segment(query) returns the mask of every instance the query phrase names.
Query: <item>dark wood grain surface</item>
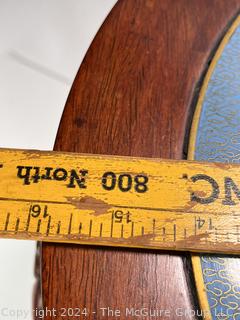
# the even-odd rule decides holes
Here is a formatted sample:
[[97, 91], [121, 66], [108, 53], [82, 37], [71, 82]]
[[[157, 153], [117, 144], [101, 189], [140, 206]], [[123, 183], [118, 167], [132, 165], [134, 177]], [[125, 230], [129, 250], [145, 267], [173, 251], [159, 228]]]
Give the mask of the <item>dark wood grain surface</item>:
[[[55, 150], [91, 153], [170, 158], [183, 158], [195, 100], [197, 96], [202, 76], [207, 67], [216, 46], [239, 9], [240, 0], [120, 0], [114, 8], [99, 31], [88, 52], [77, 75], [67, 101], [56, 140]], [[148, 252], [137, 250], [112, 249], [55, 244], [44, 244], [42, 250], [42, 279], [44, 307], [59, 309], [63, 307], [86, 307], [90, 313], [97, 311], [84, 319], [117, 319], [117, 317], [102, 317], [99, 308], [104, 307], [120, 309], [122, 313], [121, 319], [125, 319], [124, 313], [126, 307], [170, 310], [171, 319], [190, 319], [190, 316], [178, 317], [175, 313], [176, 308], [195, 309], [196, 298], [186, 257], [170, 253]], [[60, 316], [56, 318], [47, 315], [46, 319], [67, 319]], [[152, 319], [152, 317], [137, 317], [137, 319]], [[162, 319], [170, 319], [166, 314]]]

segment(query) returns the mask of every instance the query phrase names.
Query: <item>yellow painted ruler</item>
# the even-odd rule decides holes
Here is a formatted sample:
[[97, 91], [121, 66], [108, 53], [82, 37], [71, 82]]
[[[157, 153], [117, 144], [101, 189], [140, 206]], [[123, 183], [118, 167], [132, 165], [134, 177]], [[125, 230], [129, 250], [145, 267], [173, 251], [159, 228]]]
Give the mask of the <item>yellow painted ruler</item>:
[[10, 238], [101, 245], [193, 251], [200, 252], [240, 253], [240, 166], [231, 164], [205, 163], [190, 161], [180, 161], [67, 153], [33, 151], [9, 149], [0, 149], [0, 238]]

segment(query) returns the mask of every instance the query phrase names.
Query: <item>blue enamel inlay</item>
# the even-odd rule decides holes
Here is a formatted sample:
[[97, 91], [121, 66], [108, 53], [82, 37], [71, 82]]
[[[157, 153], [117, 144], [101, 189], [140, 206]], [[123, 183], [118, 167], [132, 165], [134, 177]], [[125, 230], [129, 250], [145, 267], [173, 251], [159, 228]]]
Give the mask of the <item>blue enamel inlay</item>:
[[[194, 159], [214, 162], [231, 162], [240, 163], [240, 25], [235, 31], [226, 46], [214, 70], [210, 79], [202, 107], [196, 140]], [[204, 282], [213, 319], [240, 319], [240, 257], [225, 258], [212, 255], [201, 255], [201, 262]]]

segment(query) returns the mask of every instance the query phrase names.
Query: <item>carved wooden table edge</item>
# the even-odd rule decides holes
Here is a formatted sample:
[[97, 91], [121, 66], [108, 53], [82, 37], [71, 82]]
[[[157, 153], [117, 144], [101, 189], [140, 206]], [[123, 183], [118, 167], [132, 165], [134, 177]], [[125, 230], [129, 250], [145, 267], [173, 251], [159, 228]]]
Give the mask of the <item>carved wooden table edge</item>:
[[[63, 115], [59, 129], [55, 146], [55, 150], [170, 158], [181, 158], [183, 153], [184, 136], [186, 138], [198, 91], [199, 82], [215, 47], [239, 8], [239, 1], [176, 1], [122, 1], [117, 3], [96, 36], [84, 60], [73, 84]], [[113, 308], [123, 308], [130, 304], [135, 307], [160, 308], [172, 311], [178, 306], [187, 309], [195, 308], [193, 302], [194, 298], [191, 289], [192, 278], [184, 268], [186, 261], [175, 255], [159, 255], [137, 251], [85, 248], [73, 246], [43, 244], [42, 265], [43, 305], [48, 308], [75, 307], [87, 307], [91, 312], [100, 307], [109, 305]], [[97, 319], [102, 317], [90, 313], [87, 318]], [[212, 18], [211, 12], [216, 12], [217, 19]], [[171, 319], [182, 318], [173, 313]], [[188, 314], [183, 319], [191, 319]], [[47, 315], [46, 319], [53, 318]]]

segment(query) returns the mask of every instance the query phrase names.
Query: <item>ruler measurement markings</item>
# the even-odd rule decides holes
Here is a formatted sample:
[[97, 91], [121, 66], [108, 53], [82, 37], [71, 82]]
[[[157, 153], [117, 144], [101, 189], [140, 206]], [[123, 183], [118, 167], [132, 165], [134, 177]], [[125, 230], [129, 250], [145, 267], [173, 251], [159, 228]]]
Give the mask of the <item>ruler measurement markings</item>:
[[38, 220], [37, 228], [36, 232], [39, 233], [40, 232], [41, 222], [43, 220], [39, 219]]
[[57, 228], [57, 232], [55, 233], [60, 234], [61, 225], [61, 221], [58, 221]]
[[50, 231], [51, 217], [52, 216], [49, 216], [48, 221], [46, 233], [46, 236], [48, 236]]
[[[0, 219], [6, 233], [2, 235], [12, 237], [22, 229], [29, 233], [36, 239], [46, 239], [51, 232], [51, 240], [58, 239], [57, 235], [62, 231], [63, 241], [68, 242], [81, 242], [81, 237], [76, 238], [74, 232], [78, 227], [79, 235], [83, 232], [90, 237], [82, 241], [90, 244], [103, 236], [103, 228], [106, 235], [110, 234], [110, 238], [107, 237], [107, 244], [112, 246], [117, 245], [131, 247], [139, 246], [148, 248], [149, 242], [144, 240], [144, 234], [151, 236], [151, 245], [164, 249], [168, 243], [169, 247], [175, 249], [173, 242], [191, 237], [198, 250], [202, 250], [204, 241], [210, 245], [205, 250], [228, 250], [224, 246], [226, 242], [231, 242], [234, 253], [240, 248], [240, 226], [235, 222], [239, 214], [230, 208], [222, 198], [212, 199], [217, 202], [211, 205], [211, 210], [203, 203], [190, 207], [190, 211], [185, 205], [191, 200], [183, 194], [185, 186], [181, 189], [182, 182], [179, 178], [179, 169], [187, 170], [188, 182], [191, 183], [191, 175], [201, 174], [212, 175], [219, 185], [219, 189], [223, 187], [219, 179], [224, 179], [224, 171], [235, 183], [240, 184], [239, 166], [234, 167], [230, 165], [220, 168], [211, 164], [205, 164], [201, 165], [185, 161], [179, 162], [173, 162], [166, 160], [155, 164], [156, 160], [147, 159], [135, 161], [130, 166], [131, 158], [123, 161], [119, 158], [108, 158], [87, 155], [80, 158], [83, 164], [87, 163], [86, 169], [91, 169], [93, 165], [99, 169], [94, 174], [94, 179], [100, 179], [105, 170], [113, 171], [117, 182], [113, 185], [113, 189], [109, 189], [110, 179], [104, 191], [97, 190], [91, 179], [87, 179], [87, 190], [82, 190], [79, 199], [86, 197], [86, 202], [82, 201], [83, 208], [73, 203], [78, 200], [76, 190], [80, 185], [74, 175], [73, 183], [75, 189], [62, 189], [61, 175], [56, 173], [55, 179], [52, 171], [51, 183], [41, 176], [34, 181], [35, 168], [31, 163], [31, 152], [22, 153], [18, 150], [6, 155], [3, 152], [4, 169], [10, 176], [12, 190], [11, 195], [22, 195], [24, 199], [13, 199], [7, 197], [10, 193], [2, 188], [3, 192], [0, 202], [2, 209], [8, 206], [9, 210]], [[34, 151], [36, 164], [34, 164], [39, 171], [43, 172], [48, 167], [61, 167], [63, 172], [73, 172], [77, 162], [74, 155], [56, 154], [56, 158], [49, 153], [41, 158], [41, 152], [37, 152], [37, 158]], [[148, 200], [155, 197], [158, 192], [162, 192], [158, 187], [159, 173], [168, 165], [169, 171], [161, 183], [167, 183], [168, 176], [172, 179], [176, 179], [176, 191], [182, 192], [183, 197], [176, 203], [169, 199], [163, 198], [163, 202], [159, 201], [160, 196], [155, 203]], [[89, 204], [94, 209], [102, 201], [114, 210], [101, 221], [89, 212]], [[121, 196], [123, 191], [119, 186], [118, 177], [127, 174], [132, 177], [132, 191]], [[147, 197], [141, 193], [145, 182], [139, 181], [139, 185], [135, 186], [136, 180], [133, 176], [139, 173], [148, 172], [147, 179], [151, 179], [152, 184], [147, 185]], [[45, 194], [46, 200], [27, 199], [29, 194], [34, 198], [39, 198], [37, 188], [32, 190], [33, 182], [46, 184]], [[207, 199], [211, 192], [200, 192], [201, 183], [194, 185], [196, 189], [196, 199], [203, 198]], [[51, 218], [46, 210], [42, 216], [45, 203], [50, 203], [50, 213], [52, 204], [55, 211]], [[75, 211], [81, 213], [81, 210], [86, 210], [80, 223], [75, 220]], [[136, 237], [136, 242], [126, 241], [120, 241], [126, 234], [131, 237]], [[20, 202], [27, 202], [36, 209], [29, 212]], [[131, 219], [125, 219], [125, 210], [117, 211], [117, 207], [131, 211]], [[180, 249], [192, 250], [194, 246], [186, 241]], [[17, 175], [12, 174], [11, 170], [19, 166]], [[29, 161], [28, 166], [32, 169], [29, 175], [25, 161]], [[8, 168], [8, 159], [10, 159], [12, 165]], [[167, 244], [161, 244], [161, 237]], [[186, 187], [187, 194], [190, 198], [190, 192]], [[169, 219], [168, 212], [172, 215], [173, 219]], [[86, 222], [86, 232], [82, 227]], [[135, 210], [144, 210], [140, 212], [135, 214]], [[70, 213], [74, 205], [74, 213]], [[157, 207], [151, 208], [152, 203]], [[225, 190], [230, 187], [224, 185]], [[59, 199], [69, 201], [55, 201]], [[18, 183], [15, 187], [15, 178]], [[1, 187], [6, 182], [2, 181]], [[116, 205], [110, 203], [116, 201]], [[92, 197], [94, 201], [89, 201]], [[155, 163], [152, 167], [151, 162]], [[159, 216], [155, 212], [159, 212]]]
[[92, 223], [93, 223], [91, 218], [89, 225], [89, 237], [91, 237], [92, 233]]
[[101, 223], [100, 226], [99, 237], [102, 237], [103, 223]]
[[[215, 229], [216, 239], [216, 243], [220, 239], [221, 242], [222, 240], [224, 238], [229, 238], [229, 234], [227, 233], [221, 233], [216, 227]], [[178, 235], [177, 230], [177, 226], [175, 223], [173, 226], [174, 230], [173, 234], [174, 238], [174, 240], [175, 242]], [[239, 225], [235, 226], [236, 230], [237, 230], [235, 234], [239, 242]], [[131, 226], [131, 236], [134, 236], [134, 223], [132, 223]], [[153, 225], [155, 225], [155, 236], [156, 234], [156, 221], [154, 218], [153, 221]], [[184, 231], [185, 237], [186, 239], [186, 234], [187, 230], [186, 228], [182, 231]], [[49, 217], [48, 226], [50, 223], [51, 219], [50, 215]], [[140, 230], [144, 230], [144, 226], [142, 226]], [[37, 220], [39, 225], [42, 224], [40, 223], [42, 222]], [[29, 214], [28, 217], [28, 221], [30, 217], [30, 215]], [[124, 224], [122, 224], [122, 227], [124, 227]], [[37, 232], [39, 232], [39, 226]], [[102, 227], [103, 226], [100, 226], [100, 230]], [[220, 236], [222, 236], [221, 239], [219, 237]], [[91, 236], [92, 236], [91, 232], [90, 235]], [[154, 219], [155, 220], [155, 224], [154, 221]], [[18, 224], [18, 222], [15, 223]], [[165, 230], [165, 228], [162, 229]], [[93, 222], [92, 220], [91, 223]], [[16, 226], [15, 229], [16, 231]], [[206, 238], [205, 241], [206, 243]]]
[[122, 223], [121, 228], [121, 238], [125, 237], [124, 236], [124, 225]]
[[215, 226], [215, 243], [217, 243], [218, 239], [218, 230]]
[[154, 238], [155, 238], [155, 233], [156, 221], [157, 220], [153, 219], [152, 224], [152, 230]]
[[25, 232], [26, 230], [28, 233], [30, 222], [31, 216], [30, 212], [29, 212], [26, 224]]
[[16, 220], [15, 229], [15, 233], [17, 233], [19, 228], [20, 219], [19, 216]]
[[209, 230], [212, 230], [213, 228], [212, 218], [209, 218]]
[[113, 236], [113, 230], [114, 216], [114, 212], [112, 212], [111, 221], [110, 235], [111, 239]]
[[195, 221], [194, 228], [194, 233], [196, 237], [197, 234], [197, 219], [195, 216], [194, 221]]
[[82, 222], [80, 222], [79, 225], [79, 233], [78, 231], [79, 235], [80, 235], [82, 231]]
[[[120, 205], [112, 203], [108, 205], [110, 205], [113, 207], [117, 208], [121, 208], [139, 210], [147, 210], [161, 213], [162, 212], [170, 212], [175, 213], [184, 214], [187, 212], [183, 209], [179, 209], [163, 208], [157, 208], [141, 206], [129, 206], [131, 205], [125, 206]], [[69, 202], [56, 201], [52, 200], [26, 199], [6, 198], [0, 197], [0, 201], [21, 202], [25, 202], [30, 203], [28, 202], [41, 203], [45, 203], [61, 205], [63, 205], [68, 206], [72, 204]], [[224, 216], [240, 216], [240, 214], [238, 213], [231, 213], [223, 211], [218, 210], [216, 213], [211, 211], [196, 211], [188, 210], [187, 213], [192, 214], [211, 215], [209, 214], [219, 216], [219, 215]], [[79, 209], [79, 211], [81, 210], [83, 209]]]
[[72, 225], [72, 220], [73, 214], [71, 213], [69, 221], [68, 230], [68, 235], [72, 234], [71, 233]]
[[173, 240], [175, 243], [176, 240], [176, 235], [177, 237], [176, 232], [177, 228], [175, 223], [173, 226]]
[[166, 228], [164, 227], [162, 227], [162, 234], [163, 242], [165, 242], [166, 238]]
[[132, 222], [131, 227], [131, 237], [135, 236], [134, 235], [134, 222]]
[[7, 213], [6, 221], [5, 222], [5, 226], [4, 230], [7, 231], [8, 229], [9, 221], [10, 217], [10, 213]]

